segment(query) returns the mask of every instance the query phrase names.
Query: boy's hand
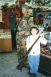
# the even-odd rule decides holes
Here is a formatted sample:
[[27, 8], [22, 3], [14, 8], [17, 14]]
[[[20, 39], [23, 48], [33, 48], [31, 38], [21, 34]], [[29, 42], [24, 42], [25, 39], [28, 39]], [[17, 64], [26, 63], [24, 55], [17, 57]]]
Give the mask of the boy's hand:
[[42, 37], [44, 37], [44, 34], [42, 33], [39, 35]]

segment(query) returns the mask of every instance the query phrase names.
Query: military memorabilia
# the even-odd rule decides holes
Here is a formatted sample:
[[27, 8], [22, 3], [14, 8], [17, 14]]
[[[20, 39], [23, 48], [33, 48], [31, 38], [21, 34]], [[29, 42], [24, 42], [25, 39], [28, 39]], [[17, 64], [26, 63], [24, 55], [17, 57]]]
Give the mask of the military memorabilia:
[[[24, 16], [19, 23], [18, 28], [18, 32], [16, 33], [16, 37], [17, 47], [18, 59], [19, 64], [23, 59], [23, 58], [26, 53], [26, 45], [25, 47], [26, 43], [24, 42], [26, 42], [26, 38], [29, 34], [29, 31], [32, 24], [32, 18], [29, 18], [29, 14], [28, 16], [24, 18]], [[27, 66], [28, 65], [27, 60], [24, 62], [24, 66]], [[20, 39], [21, 39], [21, 40], [20, 41]]]
[[[26, 46], [26, 39], [28, 35], [29, 37], [30, 33], [29, 32], [30, 28], [33, 24], [33, 20], [28, 13], [28, 11], [29, 7], [27, 5], [23, 5], [22, 8], [22, 13], [24, 14], [18, 23], [17, 27], [18, 25], [17, 30], [18, 30], [16, 34], [16, 44], [18, 57], [18, 61], [19, 63], [23, 60], [24, 56], [25, 55], [27, 51]], [[27, 58], [25, 62], [24, 61], [24, 66], [28, 67], [28, 65]], [[26, 13], [26, 17], [25, 15]], [[26, 11], [26, 12], [25, 13], [25, 11]]]

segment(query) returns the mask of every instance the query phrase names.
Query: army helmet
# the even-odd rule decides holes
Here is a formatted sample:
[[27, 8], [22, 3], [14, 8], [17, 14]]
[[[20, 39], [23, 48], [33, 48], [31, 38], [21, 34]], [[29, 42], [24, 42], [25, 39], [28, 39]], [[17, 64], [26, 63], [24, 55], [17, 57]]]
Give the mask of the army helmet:
[[22, 8], [24, 8], [29, 9], [28, 5], [24, 4], [23, 3]]

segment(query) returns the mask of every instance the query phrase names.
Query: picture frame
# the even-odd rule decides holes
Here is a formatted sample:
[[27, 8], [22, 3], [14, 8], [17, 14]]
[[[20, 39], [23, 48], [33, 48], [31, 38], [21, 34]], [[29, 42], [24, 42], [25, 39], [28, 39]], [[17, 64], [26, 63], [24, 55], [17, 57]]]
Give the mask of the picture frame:
[[33, 8], [29, 8], [28, 13], [30, 16], [33, 16]]

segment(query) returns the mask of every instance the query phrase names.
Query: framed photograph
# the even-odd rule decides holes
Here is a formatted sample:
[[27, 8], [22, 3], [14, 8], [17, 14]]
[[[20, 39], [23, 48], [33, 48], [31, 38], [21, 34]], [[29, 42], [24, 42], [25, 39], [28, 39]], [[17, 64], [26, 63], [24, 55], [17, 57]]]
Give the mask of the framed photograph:
[[28, 14], [31, 16], [33, 16], [33, 9], [31, 8], [29, 8]]

